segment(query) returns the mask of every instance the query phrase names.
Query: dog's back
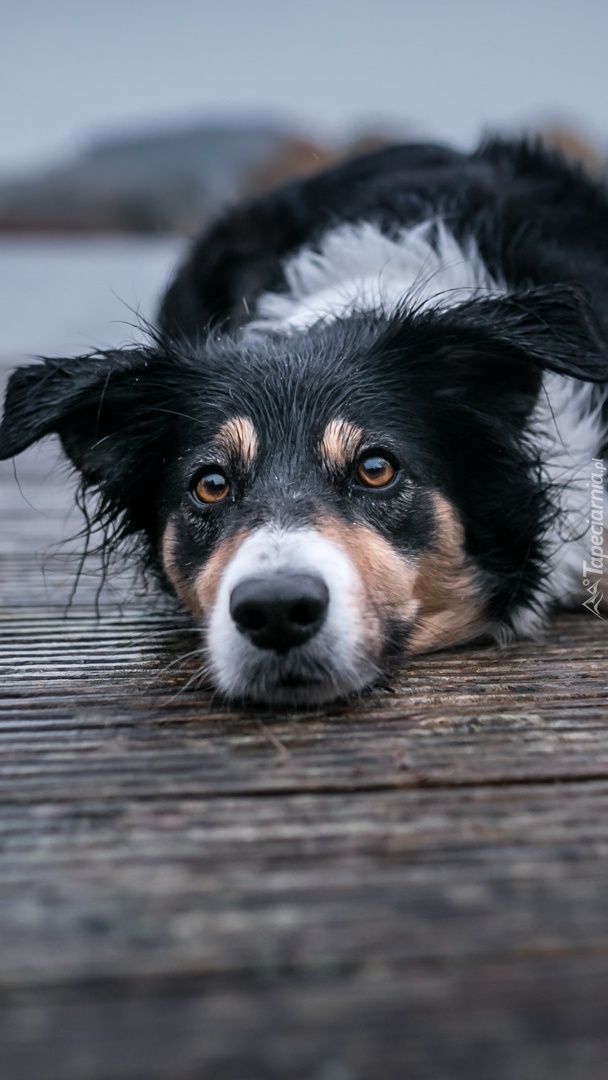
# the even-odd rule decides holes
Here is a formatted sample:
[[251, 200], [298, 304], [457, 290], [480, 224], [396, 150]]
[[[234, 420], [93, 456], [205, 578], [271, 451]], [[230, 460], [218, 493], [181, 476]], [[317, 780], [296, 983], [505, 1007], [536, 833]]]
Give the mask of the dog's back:
[[487, 269], [511, 289], [567, 283], [582, 287], [591, 299], [594, 312], [608, 337], [608, 203], [604, 191], [579, 168], [566, 164], [558, 154], [524, 142], [492, 140], [471, 155], [428, 144], [397, 146], [377, 151], [306, 180], [296, 181], [279, 190], [233, 209], [212, 226], [195, 245], [165, 297], [160, 314], [160, 327], [187, 336], [204, 335], [213, 324], [230, 330], [248, 323], [261, 293], [286, 288], [284, 262], [305, 245], [317, 246], [324, 234], [340, 224], [371, 221], [387, 233], [431, 219], [442, 219], [457, 239], [473, 236]]
[[147, 347], [44, 363], [18, 372], [11, 379], [0, 440], [0, 456], [12, 455], [49, 432], [57, 432], [86, 489], [98, 496], [95, 521], [106, 529], [106, 545], [136, 537], [144, 559], [200, 621], [207, 673], [225, 694], [269, 703], [308, 704], [361, 691], [388, 675], [404, 656], [480, 638], [538, 634], [554, 607], [583, 604], [603, 617], [605, 455], [608, 437], [608, 203], [604, 192], [576, 169], [538, 147], [495, 141], [468, 156], [436, 146], [398, 147], [381, 151], [230, 210], [195, 245], [164, 299], [157, 332]]

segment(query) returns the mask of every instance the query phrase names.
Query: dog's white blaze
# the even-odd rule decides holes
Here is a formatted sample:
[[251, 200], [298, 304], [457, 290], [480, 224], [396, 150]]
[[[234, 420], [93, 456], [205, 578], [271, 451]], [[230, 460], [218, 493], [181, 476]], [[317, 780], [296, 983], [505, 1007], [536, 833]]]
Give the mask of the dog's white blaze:
[[[374, 672], [373, 662], [366, 656], [362, 635], [362, 583], [355, 567], [347, 555], [332, 542], [313, 529], [284, 530], [279, 528], [263, 527], [253, 532], [242, 544], [224, 571], [208, 624], [207, 653], [218, 687], [231, 697], [250, 694], [254, 683], [266, 680], [269, 699], [279, 700], [280, 695], [272, 693], [272, 678], [278, 664], [294, 675], [298, 672], [298, 658], [319, 660], [330, 673], [333, 695], [355, 691], [368, 683]], [[322, 627], [310, 641], [279, 658], [272, 651], [257, 648], [237, 629], [229, 610], [231, 592], [238, 584], [249, 577], [283, 571], [293, 573], [310, 572], [320, 575], [327, 585], [330, 597], [327, 615]], [[311, 685], [306, 700], [315, 701], [315, 687]], [[318, 700], [326, 700], [330, 694], [327, 685]]]
[[285, 293], [263, 293], [258, 301], [256, 318], [245, 329], [245, 334], [268, 331], [288, 333], [303, 330], [320, 321], [332, 321], [361, 311], [376, 311], [388, 314], [398, 309], [410, 307], [418, 309], [452, 307], [482, 295], [501, 295], [505, 290], [491, 277], [472, 238], [461, 245], [440, 219], [432, 219], [399, 231], [395, 237], [386, 236], [376, 224], [369, 222], [343, 225], [327, 233], [320, 242], [318, 249], [304, 248], [286, 262], [283, 267], [288, 287]]

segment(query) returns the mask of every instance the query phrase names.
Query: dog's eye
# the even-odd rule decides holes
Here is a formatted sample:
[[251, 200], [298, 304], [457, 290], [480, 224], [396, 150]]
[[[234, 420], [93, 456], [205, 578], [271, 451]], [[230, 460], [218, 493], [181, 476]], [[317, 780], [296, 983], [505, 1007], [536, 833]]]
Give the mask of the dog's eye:
[[230, 493], [230, 483], [222, 470], [216, 466], [212, 466], [199, 473], [192, 487], [192, 494], [197, 501], [207, 504], [214, 504], [223, 501]]
[[377, 489], [387, 487], [394, 480], [397, 470], [395, 465], [380, 453], [372, 452], [365, 452], [359, 459], [356, 469], [357, 480], [365, 487]]

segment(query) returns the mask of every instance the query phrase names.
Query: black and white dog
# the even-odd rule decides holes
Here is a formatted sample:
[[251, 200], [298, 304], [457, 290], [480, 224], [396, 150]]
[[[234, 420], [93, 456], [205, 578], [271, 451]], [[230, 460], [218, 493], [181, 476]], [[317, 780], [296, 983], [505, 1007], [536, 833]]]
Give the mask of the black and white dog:
[[469, 156], [434, 145], [402, 146], [378, 152], [232, 209], [196, 245], [166, 294], [157, 329], [148, 346], [69, 359], [52, 359], [18, 370], [10, 380], [0, 441], [0, 458], [17, 454], [40, 437], [56, 431], [86, 490], [97, 495], [96, 516], [111, 544], [136, 537], [143, 561], [176, 593], [201, 625], [203, 659], [212, 682], [229, 698], [285, 705], [317, 703], [358, 692], [390, 674], [402, 657], [475, 639], [536, 635], [554, 609], [590, 602], [596, 616], [602, 613], [604, 459], [608, 446], [608, 202], [601, 188], [553, 154], [525, 143], [492, 141]]

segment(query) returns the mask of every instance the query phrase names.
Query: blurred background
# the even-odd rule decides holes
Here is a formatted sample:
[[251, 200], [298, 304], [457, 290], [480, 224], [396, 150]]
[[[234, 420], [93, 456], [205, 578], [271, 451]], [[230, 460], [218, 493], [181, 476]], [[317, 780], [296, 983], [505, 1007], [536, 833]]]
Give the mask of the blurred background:
[[52, 0], [3, 0], [0, 36], [0, 355], [67, 352], [130, 342], [138, 337], [138, 313], [149, 318], [185, 242], [227, 203], [371, 148], [404, 139], [440, 139], [467, 149], [487, 132], [539, 134], [605, 181], [608, 175], [607, 65], [608, 5], [602, 0], [511, 0], [508, 5], [479, 0], [250, 0]]

